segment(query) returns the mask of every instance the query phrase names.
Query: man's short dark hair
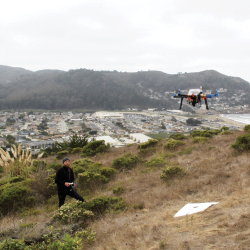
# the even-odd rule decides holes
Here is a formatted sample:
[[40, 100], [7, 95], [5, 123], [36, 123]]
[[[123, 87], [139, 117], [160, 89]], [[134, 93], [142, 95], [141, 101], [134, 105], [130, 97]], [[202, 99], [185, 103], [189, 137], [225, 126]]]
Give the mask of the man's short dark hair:
[[69, 161], [71, 161], [67, 158], [64, 158], [63, 161], [63, 165], [64, 163], [64, 162], [68, 160]]

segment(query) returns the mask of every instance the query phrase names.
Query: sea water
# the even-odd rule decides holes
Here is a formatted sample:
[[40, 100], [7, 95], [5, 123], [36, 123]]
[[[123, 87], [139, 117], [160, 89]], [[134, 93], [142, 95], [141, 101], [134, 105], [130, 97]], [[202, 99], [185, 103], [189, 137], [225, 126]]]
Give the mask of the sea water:
[[228, 119], [238, 122], [245, 124], [250, 124], [250, 114], [222, 114], [221, 116]]

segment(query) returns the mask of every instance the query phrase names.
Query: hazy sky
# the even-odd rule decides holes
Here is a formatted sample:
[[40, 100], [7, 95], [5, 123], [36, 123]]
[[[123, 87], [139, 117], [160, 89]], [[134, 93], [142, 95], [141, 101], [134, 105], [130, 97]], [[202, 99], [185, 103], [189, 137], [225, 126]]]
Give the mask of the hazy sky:
[[250, 82], [250, 14], [250, 0], [132, 0], [21, 0], [10, 0], [1, 2], [0, 15], [0, 65], [20, 67], [34, 71], [44, 69], [58, 69], [65, 70], [83, 68], [97, 70], [112, 70], [132, 72], [143, 70], [157, 70], [172, 74], [180, 72], [195, 72], [212, 69], [231, 76], [238, 76]]

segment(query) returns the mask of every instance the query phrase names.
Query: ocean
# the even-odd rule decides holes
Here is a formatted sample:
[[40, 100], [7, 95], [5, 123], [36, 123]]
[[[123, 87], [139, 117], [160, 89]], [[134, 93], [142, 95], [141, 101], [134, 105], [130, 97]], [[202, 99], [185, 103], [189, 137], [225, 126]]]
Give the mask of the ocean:
[[250, 124], [250, 114], [222, 114], [221, 116], [228, 119], [238, 122], [245, 124]]

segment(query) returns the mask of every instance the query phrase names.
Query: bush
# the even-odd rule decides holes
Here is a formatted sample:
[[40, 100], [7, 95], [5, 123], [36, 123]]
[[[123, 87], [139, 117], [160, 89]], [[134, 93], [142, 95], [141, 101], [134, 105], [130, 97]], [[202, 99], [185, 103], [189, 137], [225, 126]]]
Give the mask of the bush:
[[78, 177], [78, 181], [82, 186], [89, 187], [95, 187], [101, 184], [107, 183], [110, 179], [112, 176], [116, 174], [116, 170], [113, 168], [109, 167], [105, 167], [100, 163], [95, 163], [89, 159], [86, 158], [84, 159], [77, 160], [73, 162], [72, 168], [74, 172]]
[[231, 149], [232, 148], [238, 151], [242, 151], [249, 150], [250, 148], [250, 134], [243, 134], [245, 135], [240, 135], [242, 136], [237, 137], [236, 142], [231, 145]]
[[139, 157], [135, 155], [133, 157], [131, 154], [127, 154], [127, 155], [117, 158], [112, 162], [112, 166], [116, 168], [115, 169], [119, 170], [126, 169], [131, 169], [137, 165], [140, 161]]
[[157, 156], [159, 157], [155, 157], [148, 161], [145, 165], [149, 167], [161, 167], [165, 166], [168, 162], [163, 159], [164, 158]]
[[83, 150], [82, 149], [81, 147], [76, 147], [78, 148], [73, 148], [71, 152], [71, 154], [74, 154], [79, 153]]
[[63, 222], [64, 223], [77, 222], [81, 221], [79, 222], [85, 223], [88, 219], [92, 219], [95, 215], [96, 216], [102, 215], [108, 212], [119, 212], [125, 208], [126, 204], [123, 198], [119, 197], [107, 197], [101, 196], [103, 197], [97, 197], [93, 199], [86, 203], [86, 202], [77, 201], [77, 202], [65, 204], [58, 209], [55, 213], [53, 217], [54, 220]]
[[183, 140], [188, 138], [183, 134], [179, 133], [178, 133], [174, 134], [169, 138], [171, 138], [177, 140]]
[[69, 151], [65, 150], [63, 151], [57, 152], [57, 156], [56, 157], [57, 159], [61, 159], [65, 157], [69, 154]]
[[192, 143], [197, 143], [202, 144], [209, 141], [209, 138], [205, 137], [196, 137], [192, 138]]
[[44, 160], [33, 160], [33, 166], [36, 170], [37, 172], [38, 170], [39, 169], [45, 169], [47, 166], [47, 162]]
[[[59, 233], [54, 233], [53, 231], [53, 227], [51, 227], [51, 231], [47, 234], [43, 235], [43, 239], [45, 239], [40, 243], [31, 243], [31, 245], [26, 245], [24, 239], [20, 240], [14, 239], [7, 239], [0, 243], [0, 249], [7, 250], [41, 250], [47, 249], [50, 250], [54, 249], [55, 250], [76, 250], [83, 249], [83, 243], [92, 244], [97, 239], [95, 238], [96, 234], [89, 228], [87, 230], [83, 230], [80, 232], [76, 232], [76, 236], [74, 237], [70, 236], [69, 234], [65, 234], [61, 242], [58, 238]], [[84, 242], [81, 242], [83, 238]]]
[[93, 199], [87, 203], [83, 203], [84, 208], [91, 211], [96, 215], [104, 214], [107, 212], [116, 212], [114, 213], [120, 212], [120, 211], [125, 209], [126, 205], [126, 204], [125, 200], [121, 197], [110, 197], [100, 196], [102, 197], [97, 197]]
[[164, 156], [164, 158], [172, 158], [176, 156], [172, 153], [166, 153]]
[[211, 131], [205, 130], [202, 130], [198, 131], [194, 131], [189, 135], [192, 137], [204, 137], [211, 138], [212, 136], [212, 135]]
[[0, 165], [0, 173], [3, 173], [4, 171], [3, 167]]
[[151, 148], [141, 149], [140, 150], [138, 153], [139, 156], [142, 157], [149, 155], [151, 155], [155, 153], [156, 153], [157, 149], [156, 147], [149, 147]]
[[193, 118], [190, 118], [186, 120], [186, 124], [190, 126], [197, 126], [201, 124], [201, 121], [198, 120]]
[[192, 152], [196, 147], [190, 147], [178, 153], [178, 155], [182, 155], [191, 154]]
[[65, 204], [58, 209], [55, 213], [53, 217], [54, 220], [63, 222], [64, 223], [70, 223], [79, 222], [84, 223], [89, 219], [93, 218], [94, 216], [93, 212], [89, 211], [82, 207], [79, 203], [83, 203], [80, 201], [75, 202], [77, 203], [69, 203]]
[[186, 144], [183, 142], [178, 140], [172, 139], [170, 137], [170, 140], [169, 138], [164, 146], [166, 148], [171, 149], [175, 149], [180, 146]]
[[55, 179], [56, 173], [49, 175], [45, 180], [48, 186], [47, 185], [47, 189], [50, 189], [53, 195], [55, 193], [57, 185], [55, 182]]
[[50, 164], [49, 164], [46, 169], [47, 170], [51, 170], [52, 169], [56, 171], [59, 170], [62, 166], [62, 164], [54, 162]]
[[160, 178], [166, 180], [167, 180], [180, 176], [186, 175], [188, 173], [182, 169], [184, 168], [182, 168], [178, 166], [169, 166], [164, 169], [163, 170], [163, 174], [160, 175]]
[[138, 149], [145, 149], [149, 147], [155, 146], [158, 142], [158, 140], [154, 139], [150, 139], [146, 142], [142, 143], [139, 145], [138, 144]]
[[86, 171], [82, 173], [79, 173], [78, 176], [78, 183], [84, 186], [86, 186], [94, 188], [103, 183], [107, 183], [109, 179], [97, 172]]
[[124, 188], [119, 186], [120, 187], [115, 188], [111, 191], [113, 191], [113, 194], [119, 195], [125, 191], [125, 189]]
[[[229, 128], [225, 126], [224, 125], [221, 129], [221, 131], [225, 131], [229, 130]], [[246, 126], [247, 126], [247, 125], [246, 124]]]
[[244, 130], [245, 132], [250, 133], [250, 125], [245, 125]]
[[5, 214], [11, 211], [15, 211], [23, 207], [24, 206], [30, 206], [34, 201], [34, 197], [30, 195], [30, 180], [25, 180], [25, 181], [14, 183], [8, 183], [4, 185], [0, 186], [0, 212], [4, 214]]
[[104, 140], [100, 140], [98, 141], [94, 141], [89, 143], [85, 146], [83, 147], [81, 156], [93, 156], [97, 154], [103, 153], [110, 147], [109, 143], [106, 147], [105, 142]]

